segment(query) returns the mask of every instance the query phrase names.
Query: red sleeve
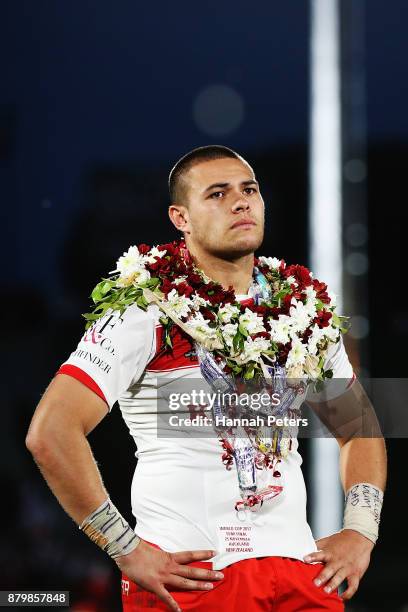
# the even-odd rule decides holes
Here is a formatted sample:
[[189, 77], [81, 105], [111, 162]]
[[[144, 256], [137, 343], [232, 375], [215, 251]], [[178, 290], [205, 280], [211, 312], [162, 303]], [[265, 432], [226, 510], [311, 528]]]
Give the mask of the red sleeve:
[[78, 367], [70, 364], [64, 364], [55, 374], [63, 374], [68, 375], [76, 379], [90, 389], [95, 393], [102, 399], [107, 403], [108, 403], [101, 389], [91, 377], [85, 372]]

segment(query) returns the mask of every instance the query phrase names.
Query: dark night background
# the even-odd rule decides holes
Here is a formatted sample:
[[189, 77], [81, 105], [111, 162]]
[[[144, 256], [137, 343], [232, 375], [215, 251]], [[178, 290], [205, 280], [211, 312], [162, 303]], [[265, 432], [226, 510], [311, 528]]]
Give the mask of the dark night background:
[[[84, 329], [80, 313], [88, 310], [90, 289], [131, 243], [159, 243], [176, 237], [167, 218], [167, 173], [178, 158], [196, 146], [217, 142], [237, 149], [255, 167], [267, 206], [267, 231], [263, 253], [308, 264], [307, 238], [309, 102], [309, 3], [248, 3], [238, 0], [221, 3], [98, 1], [66, 2], [7, 0], [1, 4], [0, 181], [3, 274], [0, 287], [2, 308], [2, 425], [0, 433], [1, 524], [0, 589], [70, 589], [74, 610], [103, 612], [120, 610], [120, 575], [113, 563], [83, 536], [53, 498], [23, 443], [32, 413], [50, 379], [75, 346]], [[365, 8], [363, 30], [367, 175], [365, 181], [369, 233], [368, 250], [369, 260], [367, 304], [370, 326], [365, 367], [374, 376], [406, 377], [407, 310], [405, 304], [406, 169], [408, 146], [408, 46], [406, 30], [408, 3], [403, 0], [355, 2]], [[367, 574], [347, 610], [407, 610], [405, 522], [406, 492], [406, 439], [388, 441], [390, 474], [380, 538]], [[129, 491], [135, 461], [133, 444], [116, 408], [89, 437], [108, 489], [123, 514], [131, 521]]]

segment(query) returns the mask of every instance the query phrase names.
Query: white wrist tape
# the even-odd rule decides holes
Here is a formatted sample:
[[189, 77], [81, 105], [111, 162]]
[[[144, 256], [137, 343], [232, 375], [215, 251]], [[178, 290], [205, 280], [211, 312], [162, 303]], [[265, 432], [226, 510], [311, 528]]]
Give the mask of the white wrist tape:
[[137, 547], [141, 540], [134, 532], [115, 506], [109, 498], [87, 517], [84, 520], [79, 527], [88, 537], [113, 558], [131, 553]]
[[360, 533], [369, 539], [375, 544], [378, 538], [380, 518], [383, 501], [383, 492], [377, 487], [369, 483], [359, 483], [352, 486], [346, 493], [343, 529], [352, 529]]

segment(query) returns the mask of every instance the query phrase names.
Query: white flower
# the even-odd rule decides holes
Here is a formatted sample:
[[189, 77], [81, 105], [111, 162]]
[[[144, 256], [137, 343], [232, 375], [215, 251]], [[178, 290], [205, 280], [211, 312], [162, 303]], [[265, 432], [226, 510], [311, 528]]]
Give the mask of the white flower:
[[207, 318], [206, 320], [202, 314], [202, 313], [199, 312], [194, 314], [194, 316], [189, 319], [187, 323], [188, 325], [193, 327], [196, 328], [200, 327], [201, 328], [208, 327], [209, 321]]
[[230, 323], [232, 317], [233, 317], [239, 313], [239, 308], [231, 304], [226, 304], [224, 307], [220, 308], [218, 312], [218, 316], [221, 322], [224, 323]]
[[288, 354], [286, 363], [286, 367], [294, 366], [305, 363], [307, 352], [307, 346], [301, 342], [299, 338], [292, 338], [292, 347]]
[[313, 288], [312, 286], [309, 286], [305, 288], [304, 292], [306, 295], [306, 300], [305, 309], [309, 316], [313, 319], [316, 315], [316, 292]]
[[156, 257], [160, 258], [164, 257], [167, 251], [165, 250], [160, 250], [156, 247], [151, 247], [153, 248], [149, 251], [145, 257], [146, 262], [151, 263], [155, 263], [156, 261]]
[[314, 380], [318, 378], [320, 374], [320, 370], [318, 366], [319, 362], [319, 358], [317, 356], [308, 354], [306, 357], [305, 361], [304, 368], [309, 377]]
[[116, 269], [112, 273], [119, 272], [121, 278], [125, 278], [131, 276], [134, 272], [138, 272], [145, 267], [144, 256], [141, 254], [136, 246], [131, 246], [127, 252], [124, 252], [122, 256], [117, 260]]
[[202, 306], [207, 307], [211, 305], [211, 303], [195, 293], [193, 293], [191, 297], [191, 305], [194, 310], [198, 311]]
[[271, 340], [278, 343], [285, 344], [290, 341], [291, 325], [291, 320], [289, 316], [281, 314], [277, 320], [269, 319], [270, 330], [270, 334]]
[[323, 335], [324, 337], [328, 339], [332, 342], [336, 342], [340, 334], [340, 332], [339, 328], [335, 328], [330, 325], [329, 326], [322, 329]]
[[315, 301], [313, 300], [307, 300], [306, 304], [304, 305], [305, 311], [310, 318], [310, 319], [314, 319], [317, 313], [316, 308]]
[[259, 263], [264, 266], [268, 266], [271, 269], [277, 269], [279, 268], [282, 260], [274, 257], [266, 257], [262, 256], [260, 257], [259, 258]]
[[315, 324], [312, 329], [312, 333], [308, 340], [308, 352], [312, 355], [316, 355], [318, 348], [319, 344], [324, 337], [324, 329], [319, 328], [317, 324]]
[[312, 300], [316, 300], [316, 292], [313, 288], [311, 284], [310, 286], [307, 286], [304, 290], [305, 295], [306, 293], [307, 301]]
[[133, 284], [135, 285], [143, 283], [149, 279], [151, 275], [150, 275], [149, 271], [141, 267], [137, 270], [133, 271], [132, 273], [127, 276], [122, 276], [117, 279], [116, 284], [119, 287], [127, 287]]
[[309, 325], [311, 320], [308, 310], [302, 302], [292, 298], [291, 303], [293, 304], [290, 308], [289, 313], [291, 320], [291, 325], [293, 330], [300, 333], [304, 332]]
[[179, 295], [174, 288], [167, 296], [167, 304], [169, 307], [172, 314], [179, 318], [183, 318], [187, 316], [190, 312], [191, 306], [191, 300], [183, 295]]
[[286, 282], [290, 285], [294, 285], [296, 288], [298, 285], [298, 284], [294, 276], [288, 276], [286, 280]]
[[173, 280], [173, 284], [175, 284], [177, 285], [185, 281], [187, 277], [188, 276], [181, 276], [179, 277], [178, 277]]
[[262, 317], [261, 317], [247, 308], [246, 308], [245, 312], [239, 317], [239, 322], [242, 327], [250, 335], [260, 332], [265, 331]]
[[240, 356], [240, 362], [244, 363], [248, 361], [256, 361], [260, 358], [261, 354], [265, 352], [270, 349], [270, 341], [264, 338], [259, 338], [253, 339], [251, 338], [247, 338], [244, 343], [243, 351]]
[[227, 345], [227, 346], [232, 347], [233, 343], [233, 339], [237, 332], [238, 327], [238, 323], [228, 323], [225, 325], [221, 326], [221, 332], [224, 339]]
[[210, 321], [204, 318], [200, 312], [196, 312], [193, 317], [189, 319], [186, 323], [188, 326], [193, 328], [207, 337], [212, 339], [217, 337], [217, 332], [216, 328], [210, 327], [209, 324]]
[[[296, 379], [303, 378], [304, 376], [304, 372], [303, 367], [300, 363], [294, 366], [290, 366], [288, 367], [286, 363], [287, 374], [287, 378], [290, 379]], [[288, 381], [289, 387], [290, 385], [290, 381]]]

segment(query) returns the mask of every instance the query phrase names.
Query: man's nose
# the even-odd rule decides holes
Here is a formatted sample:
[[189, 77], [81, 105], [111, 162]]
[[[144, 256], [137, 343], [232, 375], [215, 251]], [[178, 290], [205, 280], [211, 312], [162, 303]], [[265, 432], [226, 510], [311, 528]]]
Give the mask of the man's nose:
[[241, 193], [237, 198], [232, 207], [232, 211], [236, 213], [237, 212], [245, 211], [249, 210], [250, 206], [249, 202]]

